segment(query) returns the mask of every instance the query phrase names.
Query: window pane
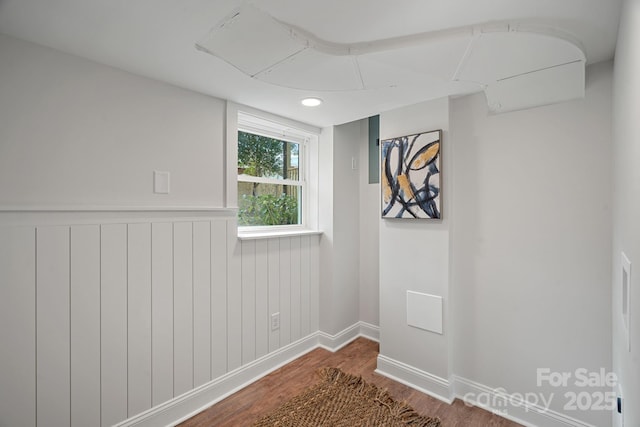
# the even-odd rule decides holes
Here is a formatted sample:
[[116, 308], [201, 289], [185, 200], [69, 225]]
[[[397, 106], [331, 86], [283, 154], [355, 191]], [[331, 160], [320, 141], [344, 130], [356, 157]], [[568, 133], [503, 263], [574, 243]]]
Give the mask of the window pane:
[[288, 142], [240, 131], [238, 131], [238, 175], [245, 175], [270, 178], [275, 179], [299, 179], [299, 161], [300, 145], [297, 143]]
[[244, 226], [280, 225], [301, 224], [301, 186], [281, 185], [260, 183], [238, 182], [238, 203], [239, 207], [238, 218], [238, 225]]

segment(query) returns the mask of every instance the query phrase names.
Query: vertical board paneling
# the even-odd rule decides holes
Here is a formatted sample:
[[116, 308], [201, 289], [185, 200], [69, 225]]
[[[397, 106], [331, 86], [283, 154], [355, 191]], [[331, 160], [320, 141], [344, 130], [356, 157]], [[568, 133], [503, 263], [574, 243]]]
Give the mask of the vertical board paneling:
[[37, 310], [36, 314], [37, 324], [37, 420], [53, 426], [62, 426], [69, 425], [71, 421], [70, 414], [70, 273], [69, 269], [70, 257], [69, 227], [57, 226], [55, 227], [38, 227], [37, 232], [37, 269], [36, 276]]
[[174, 237], [174, 366], [174, 396], [177, 396], [193, 388], [193, 258], [192, 254], [193, 244], [193, 231], [191, 222], [176, 222], [173, 227]]
[[[269, 319], [272, 314], [280, 312], [280, 282], [279, 269], [280, 259], [279, 255], [280, 249], [280, 244], [279, 239], [268, 239], [268, 299], [269, 301], [268, 310]], [[276, 350], [280, 347], [280, 329], [272, 330], [269, 325], [269, 352], [272, 352]]]
[[255, 333], [256, 358], [262, 357], [268, 353], [269, 325], [270, 325], [268, 311], [268, 259], [267, 255], [268, 247], [268, 242], [265, 240], [257, 240], [255, 248], [255, 263], [256, 271], [255, 275], [256, 279], [255, 294], [255, 316], [256, 320]]
[[310, 236], [302, 236], [300, 242], [300, 312], [301, 316], [300, 325], [300, 332], [302, 337], [309, 335], [310, 331], [310, 248]]
[[152, 407], [151, 390], [151, 234], [151, 224], [147, 223], [128, 224], [128, 384], [128, 416], [132, 416]]
[[[36, 416], [48, 425], [112, 425], [177, 396], [318, 330], [319, 246], [317, 236], [287, 237], [239, 242], [235, 219], [220, 218], [195, 222], [174, 221], [115, 224], [26, 227], [0, 227], [0, 329], [1, 355], [0, 381], [13, 387], [0, 389], [0, 425], [36, 425]], [[271, 331], [271, 314], [280, 312], [280, 329]]]
[[222, 219], [217, 219], [212, 221], [211, 226], [211, 311], [211, 379], [219, 377], [227, 372], [227, 221]]
[[242, 337], [242, 363], [243, 365], [255, 360], [256, 354], [255, 350], [256, 338], [256, 275], [255, 252], [255, 240], [241, 242], [242, 252]]
[[70, 301], [71, 317], [71, 426], [100, 426], [101, 395], [100, 384], [100, 227], [96, 225], [79, 225], [71, 227], [71, 269], [70, 273], [71, 283], [71, 297]]
[[0, 344], [0, 407], [0, 425], [34, 427], [36, 423], [36, 304], [36, 259], [35, 228], [31, 227], [0, 228]]
[[242, 299], [241, 244], [237, 237], [237, 220], [230, 218], [227, 222], [227, 296], [227, 348], [228, 352], [227, 367], [229, 371], [236, 369], [242, 365]]
[[285, 346], [291, 342], [291, 241], [289, 237], [280, 238], [280, 267], [279, 265], [280, 273], [280, 346]]
[[152, 230], [152, 402], [154, 406], [173, 398], [173, 270], [173, 250], [172, 223], [152, 223]]
[[301, 245], [299, 236], [291, 237], [291, 341], [293, 342], [298, 340], [301, 336], [301, 266], [300, 262], [301, 258], [300, 249]]
[[309, 277], [310, 281], [310, 311], [309, 309], [310, 317], [310, 329], [312, 333], [319, 330], [319, 267], [320, 263], [319, 242], [320, 236], [310, 236], [310, 273]]
[[127, 228], [125, 224], [110, 224], [101, 226], [101, 372], [102, 426], [109, 426], [127, 418], [128, 411], [127, 378], [127, 242]]
[[194, 376], [193, 374], [194, 388], [211, 380], [211, 240], [211, 223], [200, 221], [193, 223], [193, 315], [194, 321], [193, 325], [194, 349], [193, 365]]

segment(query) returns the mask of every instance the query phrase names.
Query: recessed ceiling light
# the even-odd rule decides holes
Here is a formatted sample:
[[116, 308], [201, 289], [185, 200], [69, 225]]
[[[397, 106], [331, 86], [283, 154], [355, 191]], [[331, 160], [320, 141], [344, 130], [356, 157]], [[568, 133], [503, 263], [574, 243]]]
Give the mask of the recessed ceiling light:
[[320, 98], [310, 97], [308, 98], [302, 99], [301, 104], [308, 107], [312, 107], [319, 106], [323, 102]]

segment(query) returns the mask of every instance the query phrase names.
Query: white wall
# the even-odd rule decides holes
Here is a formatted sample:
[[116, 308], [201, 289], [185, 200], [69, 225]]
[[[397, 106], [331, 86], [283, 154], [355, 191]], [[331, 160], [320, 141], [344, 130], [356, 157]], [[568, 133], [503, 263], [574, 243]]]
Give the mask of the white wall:
[[379, 325], [379, 247], [380, 189], [379, 184], [369, 184], [369, 161], [368, 118], [359, 122], [363, 126], [361, 131], [360, 152], [358, 163], [359, 175], [359, 194], [360, 198], [359, 213], [359, 222], [360, 244], [359, 248], [360, 276], [360, 320], [373, 325]]
[[377, 184], [368, 184], [368, 121], [365, 119], [324, 129], [320, 138], [320, 228], [323, 233], [321, 240], [321, 299], [320, 324], [323, 331], [336, 334], [359, 320], [374, 326], [378, 326], [378, 248], [379, 192]]
[[[454, 369], [456, 375], [492, 388], [501, 387], [510, 393], [555, 393], [550, 409], [598, 426], [609, 425], [610, 414], [606, 411], [564, 411], [566, 389], [536, 386], [536, 368], [549, 368], [553, 371], [574, 373], [578, 367], [598, 372], [600, 368], [611, 369], [610, 305], [611, 169], [611, 63], [588, 67], [586, 99], [499, 115], [489, 115], [482, 94], [453, 100], [451, 104], [451, 139], [444, 142], [451, 145], [453, 161], [453, 187], [447, 195], [452, 202], [450, 217], [452, 222], [452, 298], [454, 322]], [[599, 389], [568, 387], [575, 391], [608, 391]]]
[[[407, 220], [389, 219], [379, 220], [380, 306], [380, 354], [387, 358], [410, 366], [426, 374], [436, 377], [439, 382], [448, 380], [450, 373], [449, 354], [450, 326], [447, 321], [448, 312], [449, 262], [450, 195], [448, 182], [451, 171], [451, 162], [449, 150], [449, 101], [445, 98], [396, 110], [380, 113], [380, 140], [432, 130], [443, 129], [442, 170], [443, 193], [442, 202], [443, 220]], [[444, 298], [444, 335], [430, 332], [407, 325], [406, 303], [408, 290], [440, 296]]]
[[[640, 400], [640, 231], [639, 223], [640, 213], [640, 129], [640, 16], [640, 0], [626, 0], [623, 7], [615, 59], [614, 86], [613, 151], [613, 231], [612, 262], [613, 266], [612, 285], [613, 369], [618, 374], [624, 399], [624, 426], [640, 426], [640, 409], [637, 404]], [[628, 348], [621, 315], [622, 298], [621, 293], [621, 252], [624, 252], [631, 262], [631, 289], [630, 312], [631, 352]], [[616, 427], [621, 425], [619, 416], [614, 417]]]
[[359, 175], [357, 169], [352, 169], [352, 158], [358, 160], [360, 143], [362, 139], [362, 126], [359, 121], [324, 129], [320, 139], [320, 228], [323, 232], [321, 243], [321, 302], [320, 329], [331, 334], [335, 334], [359, 321], [358, 309], [360, 296], [359, 283], [359, 243], [360, 239], [359, 214]]
[[[319, 237], [313, 235], [238, 241], [234, 209], [217, 209], [225, 205], [224, 144], [225, 102], [123, 72], [30, 43], [0, 36], [0, 342], [0, 426], [28, 426], [111, 425], [185, 393], [173, 409], [163, 406], [158, 418], [137, 425], [167, 425], [277, 366], [318, 342]], [[152, 170], [171, 171], [171, 195], [152, 194]], [[280, 330], [269, 329], [270, 313], [280, 312]], [[50, 211], [63, 205], [69, 212]], [[180, 210], [188, 206], [213, 209]]]
[[[0, 171], [0, 205], [76, 205], [159, 206], [178, 205], [201, 206], [224, 206], [222, 181], [224, 176], [223, 147], [224, 101], [140, 77], [54, 50], [0, 35]], [[169, 171], [171, 175], [171, 194], [165, 195], [153, 194], [153, 170]]]

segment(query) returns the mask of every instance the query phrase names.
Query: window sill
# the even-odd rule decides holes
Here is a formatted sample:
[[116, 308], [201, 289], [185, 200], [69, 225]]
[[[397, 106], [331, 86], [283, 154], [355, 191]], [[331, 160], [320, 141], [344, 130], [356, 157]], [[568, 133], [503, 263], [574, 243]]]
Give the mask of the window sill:
[[264, 239], [284, 237], [303, 236], [310, 235], [321, 235], [323, 231], [315, 230], [301, 229], [292, 230], [254, 231], [238, 231], [238, 240], [251, 240]]

